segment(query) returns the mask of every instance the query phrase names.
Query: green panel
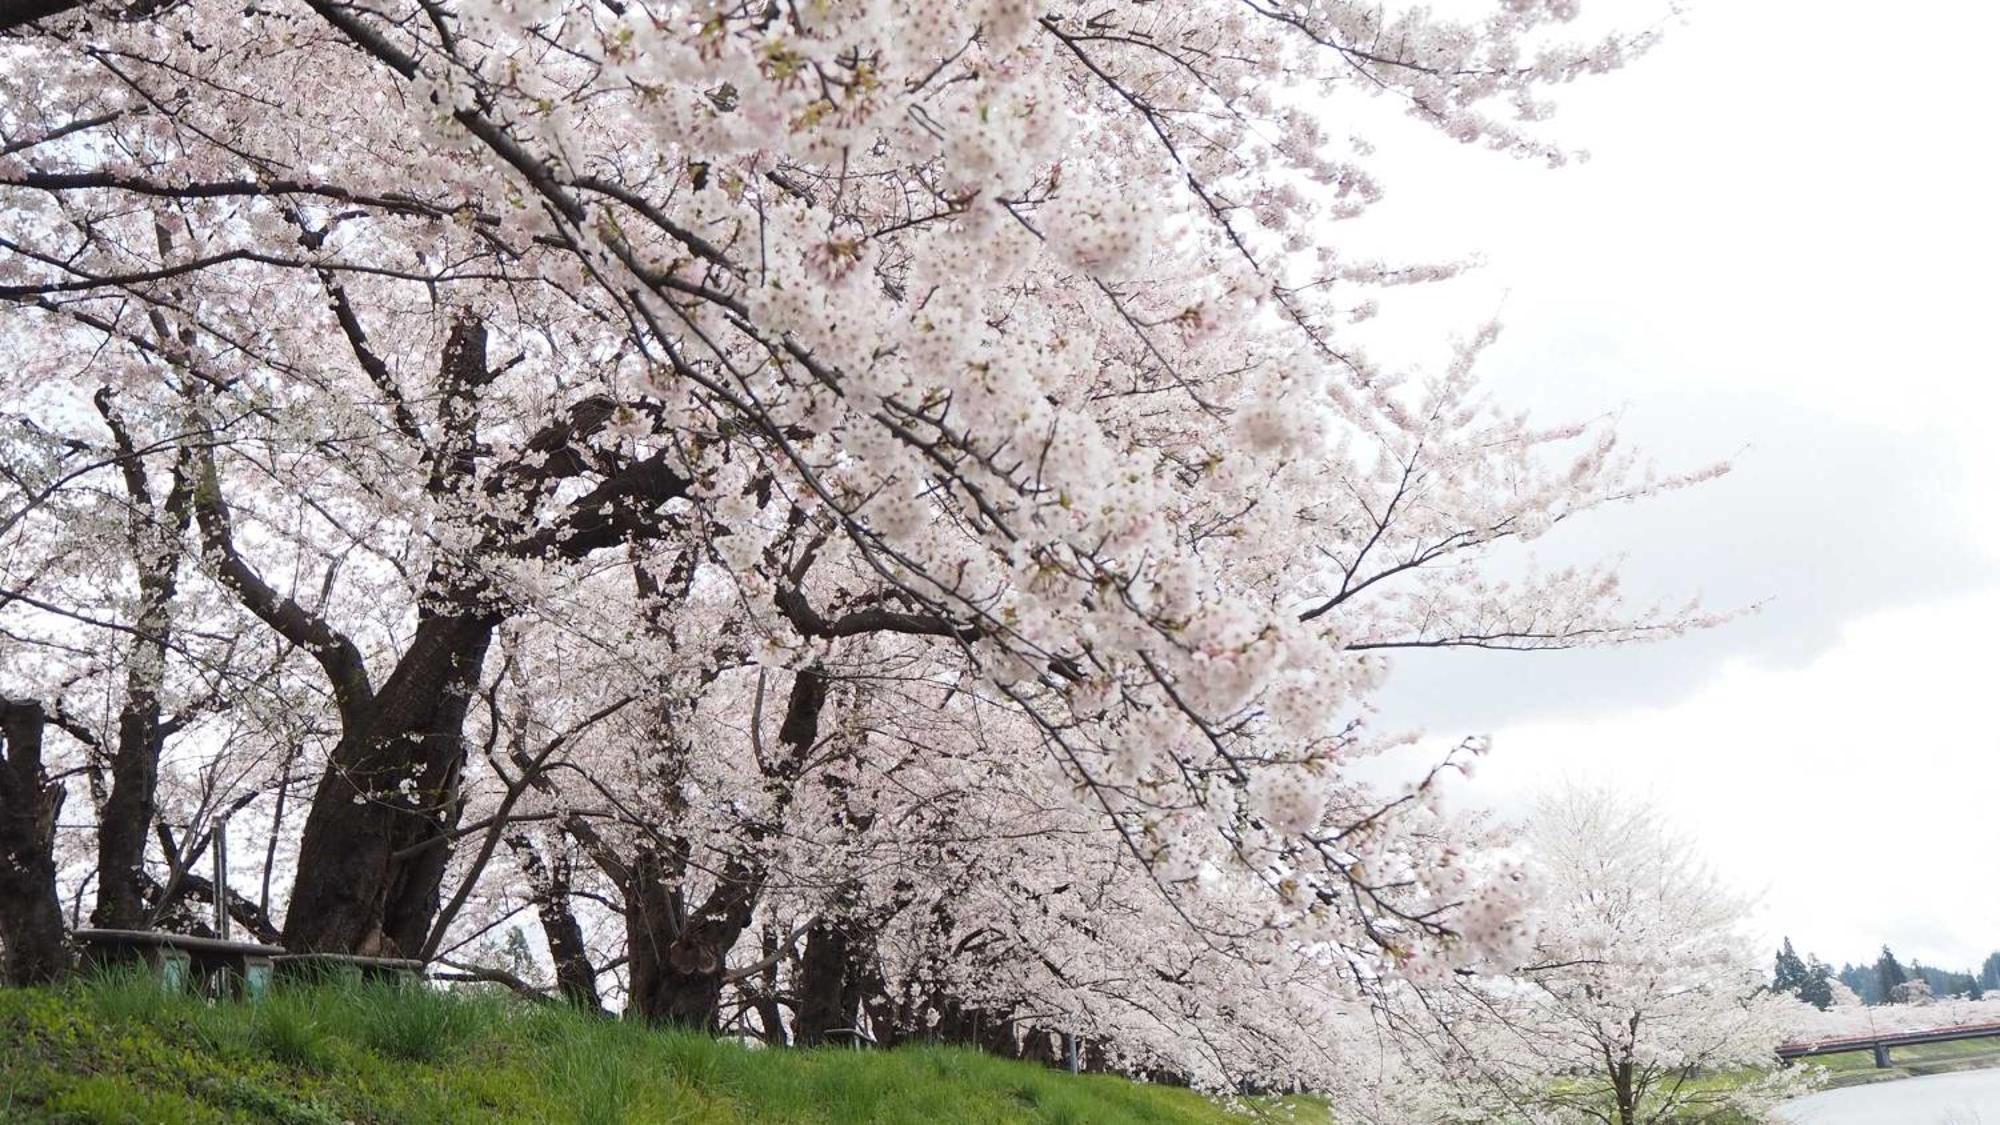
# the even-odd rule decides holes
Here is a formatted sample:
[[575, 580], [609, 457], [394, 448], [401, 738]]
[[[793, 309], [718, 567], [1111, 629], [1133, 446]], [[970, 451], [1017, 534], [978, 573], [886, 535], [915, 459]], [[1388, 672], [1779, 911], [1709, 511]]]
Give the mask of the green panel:
[[188, 958], [173, 951], [163, 950], [159, 961], [159, 978], [163, 991], [177, 992], [186, 988], [187, 984], [189, 962]]
[[253, 959], [245, 963], [243, 981], [245, 998], [252, 1000], [260, 1000], [268, 993], [272, 976], [272, 965], [267, 961]]

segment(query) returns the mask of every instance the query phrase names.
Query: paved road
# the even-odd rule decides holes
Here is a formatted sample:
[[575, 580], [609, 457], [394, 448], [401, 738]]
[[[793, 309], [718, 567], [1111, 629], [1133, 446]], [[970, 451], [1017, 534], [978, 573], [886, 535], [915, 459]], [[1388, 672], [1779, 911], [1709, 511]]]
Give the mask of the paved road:
[[1823, 1091], [1786, 1103], [1778, 1112], [1779, 1120], [1797, 1125], [2000, 1125], [2000, 1068], [1889, 1081], [1860, 1087]]

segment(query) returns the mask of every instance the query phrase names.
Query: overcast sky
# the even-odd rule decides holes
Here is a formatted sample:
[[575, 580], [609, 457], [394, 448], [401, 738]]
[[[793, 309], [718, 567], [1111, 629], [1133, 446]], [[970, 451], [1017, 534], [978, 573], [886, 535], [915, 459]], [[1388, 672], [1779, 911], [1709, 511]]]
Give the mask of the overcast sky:
[[[1483, 153], [1390, 138], [1402, 169], [1372, 233], [1443, 253], [1476, 249], [1488, 263], [1477, 275], [1421, 297], [1398, 295], [1382, 329], [1403, 341], [1432, 339], [1498, 312], [1506, 328], [1483, 370], [1496, 397], [1548, 419], [1609, 414], [1666, 469], [1730, 459], [1735, 470], [1719, 483], [1594, 520], [1570, 544], [1627, 553], [1631, 589], [1672, 598], [1699, 591], [1712, 609], [1764, 604], [1759, 612], [1700, 636], [1641, 649], [1536, 655], [1456, 654], [1405, 658], [1383, 700], [1382, 726], [1421, 726], [1442, 741], [1491, 732], [1496, 750], [1465, 795], [1511, 809], [1553, 778], [1616, 782], [1650, 793], [1732, 881], [1764, 898], [1760, 928], [1834, 962], [1869, 958], [1886, 941], [1905, 959], [1961, 968], [2000, 948], [2000, 897], [1991, 874], [2000, 854], [2000, 658], [2000, 442], [1993, 325], [2000, 323], [1993, 99], [1985, 57], [2000, 31], [2000, 9], [1956, 0], [1908, 0], [1893, 7], [1831, 0], [1709, 0], [1649, 60], [1575, 91], [1554, 126], [1563, 141], [1592, 150], [1589, 164], [1554, 172]], [[1651, 0], [1597, 0], [1594, 10], [1657, 11]]]

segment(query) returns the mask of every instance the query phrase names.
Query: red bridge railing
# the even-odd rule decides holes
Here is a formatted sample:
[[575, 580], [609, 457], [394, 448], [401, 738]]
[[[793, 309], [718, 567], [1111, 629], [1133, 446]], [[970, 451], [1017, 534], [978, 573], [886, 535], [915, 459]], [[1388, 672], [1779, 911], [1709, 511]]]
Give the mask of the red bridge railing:
[[1878, 1066], [1888, 1066], [1888, 1048], [1988, 1037], [2000, 1037], [2000, 1021], [1975, 1024], [1964, 1024], [1928, 1029], [1902, 1030], [1887, 1030], [1857, 1035], [1784, 1043], [1777, 1048], [1779, 1058], [1787, 1061], [1810, 1056], [1869, 1050], [1875, 1051]]

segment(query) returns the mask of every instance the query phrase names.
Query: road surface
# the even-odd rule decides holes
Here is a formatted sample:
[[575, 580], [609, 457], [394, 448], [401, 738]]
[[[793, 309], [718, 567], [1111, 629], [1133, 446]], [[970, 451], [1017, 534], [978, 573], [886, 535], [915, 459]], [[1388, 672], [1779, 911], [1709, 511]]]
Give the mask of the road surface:
[[1777, 1112], [1778, 1120], [1794, 1125], [2000, 1125], [2000, 1069], [1987, 1069], [1882, 1082], [1875, 1084], [1820, 1092], [1786, 1103]]

